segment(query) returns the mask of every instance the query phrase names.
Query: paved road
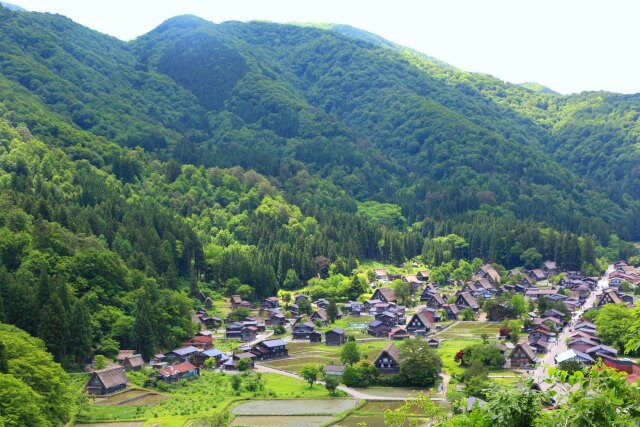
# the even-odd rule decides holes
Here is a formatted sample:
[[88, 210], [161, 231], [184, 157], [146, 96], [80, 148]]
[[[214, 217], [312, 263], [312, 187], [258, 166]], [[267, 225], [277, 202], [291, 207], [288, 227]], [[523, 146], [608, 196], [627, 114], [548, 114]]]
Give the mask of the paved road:
[[[345, 392], [351, 396], [359, 399], [374, 400], [383, 400], [390, 401], [390, 400], [397, 401], [416, 400], [416, 397], [394, 397], [373, 395], [361, 392], [345, 386], [339, 386], [338, 389]], [[298, 375], [284, 370], [273, 368], [256, 362], [255, 367], [255, 372], [273, 373], [298, 379], [305, 381], [304, 379]], [[444, 398], [431, 398], [432, 401], [444, 401]], [[317, 381], [317, 384], [324, 385], [324, 381]]]
[[539, 365], [532, 375], [536, 383], [540, 384], [541, 388], [546, 389], [550, 386], [543, 381], [548, 377], [547, 372], [547, 367], [556, 367], [555, 358], [559, 353], [568, 350], [566, 341], [573, 334], [573, 328], [584, 312], [593, 306], [599, 294], [601, 294], [602, 290], [608, 288], [609, 284], [608, 276], [613, 269], [613, 265], [610, 265], [598, 283], [595, 291], [591, 293], [580, 310], [576, 311], [570, 322], [558, 336], [555, 343], [544, 357], [539, 363]]

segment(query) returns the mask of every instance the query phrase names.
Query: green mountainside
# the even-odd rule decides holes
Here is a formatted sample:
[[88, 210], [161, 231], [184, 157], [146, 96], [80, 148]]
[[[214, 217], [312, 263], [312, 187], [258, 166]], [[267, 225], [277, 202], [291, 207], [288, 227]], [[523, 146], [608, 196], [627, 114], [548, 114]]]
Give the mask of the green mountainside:
[[197, 290], [210, 295], [233, 293], [245, 283], [254, 299], [273, 295], [280, 287], [293, 288], [326, 271], [350, 275], [359, 260], [369, 259], [398, 264], [418, 256], [435, 265], [451, 259], [478, 257], [512, 267], [522, 264], [522, 254], [534, 251], [568, 269], [593, 268], [596, 245], [601, 254], [625, 257], [633, 253], [633, 246], [624, 242], [640, 239], [637, 96], [594, 93], [564, 96], [507, 84], [489, 76], [468, 73], [351, 27], [232, 22], [216, 25], [192, 16], [175, 17], [130, 43], [85, 28], [60, 15], [14, 12], [0, 7], [0, 318], [44, 339], [57, 361], [82, 362], [92, 347], [108, 355], [119, 347], [135, 347], [147, 357], [154, 349], [175, 346], [194, 333], [190, 315]]

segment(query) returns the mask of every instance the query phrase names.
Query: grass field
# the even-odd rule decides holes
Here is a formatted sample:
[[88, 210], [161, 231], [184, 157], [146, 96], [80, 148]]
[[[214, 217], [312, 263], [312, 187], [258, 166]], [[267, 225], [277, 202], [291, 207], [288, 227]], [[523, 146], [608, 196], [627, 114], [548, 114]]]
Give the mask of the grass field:
[[[195, 416], [211, 414], [235, 400], [243, 398], [259, 399], [272, 398], [287, 398], [328, 399], [332, 398], [324, 387], [317, 385], [311, 388], [307, 382], [276, 374], [261, 374], [264, 381], [264, 389], [253, 392], [245, 390], [236, 395], [230, 385], [230, 375], [203, 371], [201, 377], [195, 380], [174, 385], [166, 394], [170, 395], [169, 399], [151, 406], [118, 405], [114, 406], [90, 404], [83, 407], [79, 414], [78, 421], [87, 423], [111, 421], [129, 421], [136, 420], [153, 421], [163, 427], [182, 426], [189, 419]], [[336, 397], [344, 396], [344, 392], [337, 392]], [[256, 378], [254, 374], [244, 378]], [[247, 380], [242, 379], [248, 384]]]
[[[340, 358], [342, 346], [328, 346], [322, 343], [294, 342], [288, 345], [290, 358], [284, 359], [276, 360], [265, 363], [265, 365], [285, 370], [290, 372], [299, 373], [302, 368], [305, 364], [317, 364], [323, 366], [329, 364], [337, 364], [341, 363]], [[388, 342], [384, 340], [372, 340], [357, 343], [363, 358], [370, 360], [374, 360], [380, 351]]]
[[451, 339], [480, 339], [482, 334], [484, 333], [488, 334], [490, 338], [496, 338], [499, 334], [500, 325], [496, 322], [462, 322], [462, 321], [457, 324], [450, 327], [438, 335], [440, 338]]

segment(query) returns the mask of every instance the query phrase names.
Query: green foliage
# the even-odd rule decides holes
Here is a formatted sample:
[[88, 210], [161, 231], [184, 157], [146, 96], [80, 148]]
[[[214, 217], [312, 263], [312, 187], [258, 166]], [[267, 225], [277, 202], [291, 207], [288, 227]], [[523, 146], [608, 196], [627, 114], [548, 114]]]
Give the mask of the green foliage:
[[349, 387], [367, 387], [373, 384], [379, 378], [379, 372], [370, 360], [361, 360], [353, 365], [347, 366], [342, 376], [342, 380], [345, 385]]
[[324, 378], [325, 387], [330, 394], [334, 395], [340, 383], [340, 381], [337, 377], [329, 375]]
[[464, 308], [460, 313], [462, 317], [462, 320], [467, 321], [471, 321], [475, 320], [476, 316], [475, 312], [470, 308]]
[[341, 352], [341, 362], [346, 365], [350, 366], [355, 364], [360, 361], [360, 354], [355, 340], [348, 340], [343, 346]]
[[326, 311], [328, 318], [329, 316], [330, 323], [334, 323], [335, 321], [338, 317], [339, 313], [338, 308], [334, 300], [330, 300]]
[[251, 361], [248, 359], [241, 359], [237, 361], [236, 366], [237, 370], [241, 372], [245, 372], [249, 370], [251, 367]]
[[595, 324], [597, 328], [597, 336], [606, 344], [618, 349], [622, 352], [626, 351], [629, 343], [637, 341], [637, 334], [640, 329], [640, 312], [637, 308], [632, 310], [621, 304], [606, 304], [599, 309], [595, 318]]
[[32, 337], [15, 327], [0, 323], [0, 342], [3, 346], [2, 354], [4, 367], [0, 373], [0, 409], [5, 425], [10, 426], [42, 426], [59, 425], [68, 421], [75, 404], [75, 398], [69, 377], [58, 364], [54, 362], [52, 356], [45, 351], [41, 341]]
[[477, 344], [464, 348], [463, 358], [462, 360], [464, 364], [471, 366], [473, 363], [477, 363], [482, 366], [485, 366], [491, 369], [496, 369], [500, 368], [504, 365], [505, 361], [504, 357], [498, 347], [492, 344]]
[[106, 367], [106, 359], [104, 355], [103, 355], [100, 354], [95, 356], [94, 367], [94, 369], [98, 370], [103, 369]]
[[228, 318], [230, 322], [234, 322], [243, 320], [247, 317], [249, 317], [251, 313], [249, 309], [245, 307], [238, 307], [230, 313]]
[[310, 387], [312, 387], [314, 382], [317, 380], [320, 371], [316, 365], [308, 364], [303, 366], [300, 372], [300, 376], [309, 383]]
[[404, 340], [399, 348], [401, 357], [400, 368], [400, 373], [405, 379], [406, 383], [414, 386], [425, 387], [431, 387], [438, 381], [440, 372], [442, 369], [443, 364], [439, 354], [433, 349], [428, 344], [424, 338], [415, 338], [417, 339]]

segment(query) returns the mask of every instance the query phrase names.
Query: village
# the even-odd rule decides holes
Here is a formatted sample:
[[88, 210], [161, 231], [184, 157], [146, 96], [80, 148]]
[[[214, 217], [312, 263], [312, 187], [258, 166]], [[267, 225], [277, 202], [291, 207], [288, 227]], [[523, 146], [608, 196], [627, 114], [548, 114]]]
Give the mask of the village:
[[[192, 315], [200, 330], [180, 347], [155, 356], [147, 362], [133, 350], [121, 349], [113, 365], [91, 372], [86, 389], [91, 396], [109, 395], [127, 389], [127, 372], [144, 370], [149, 373], [146, 387], [159, 383], [172, 384], [182, 380], [197, 380], [203, 370], [231, 373], [252, 371], [286, 376], [303, 380], [302, 370], [311, 363], [318, 367], [319, 379], [331, 377], [346, 385], [337, 387], [347, 396], [374, 401], [411, 400], [424, 391], [435, 401], [449, 403], [462, 388], [460, 376], [463, 372], [465, 348], [480, 343], [498, 348], [502, 359], [489, 373], [489, 377], [504, 384], [520, 384], [529, 377], [543, 389], [548, 367], [569, 365], [590, 366], [601, 360], [605, 365], [626, 373], [628, 382], [635, 382], [640, 377], [640, 364], [622, 356], [618, 350], [600, 339], [596, 325], [586, 317], [591, 309], [614, 303], [631, 309], [638, 301], [631, 291], [640, 287], [640, 271], [622, 261], [611, 264], [603, 277], [583, 277], [579, 272], [559, 271], [554, 262], [547, 261], [538, 270], [515, 269], [500, 275], [492, 265], [482, 265], [468, 281], [449, 280], [446, 286], [439, 286], [429, 280], [429, 271], [420, 268], [415, 274], [392, 274], [382, 267], [374, 269], [375, 279], [370, 282], [371, 292], [356, 300], [337, 304], [326, 299], [311, 300], [304, 292], [295, 293], [285, 302], [281, 295], [268, 297], [256, 304], [234, 295], [223, 301], [215, 301], [203, 294], [198, 295], [202, 306]], [[403, 361], [401, 347], [405, 340], [422, 340], [440, 355], [443, 365], [439, 379], [433, 387], [398, 387], [383, 379], [400, 374]], [[349, 366], [341, 357], [342, 348], [353, 341], [363, 360], [369, 360], [382, 379], [364, 388], [345, 383], [343, 377]], [[392, 287], [400, 281], [409, 286], [411, 297], [402, 306]], [[215, 307], [224, 307], [226, 316], [209, 315]], [[514, 298], [524, 300], [524, 309], [514, 306]], [[467, 397], [467, 405], [482, 399]], [[513, 331], [514, 320], [519, 330]]]

